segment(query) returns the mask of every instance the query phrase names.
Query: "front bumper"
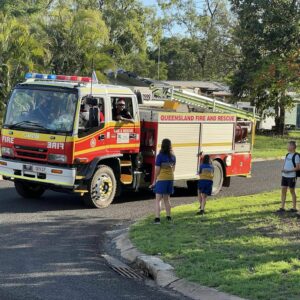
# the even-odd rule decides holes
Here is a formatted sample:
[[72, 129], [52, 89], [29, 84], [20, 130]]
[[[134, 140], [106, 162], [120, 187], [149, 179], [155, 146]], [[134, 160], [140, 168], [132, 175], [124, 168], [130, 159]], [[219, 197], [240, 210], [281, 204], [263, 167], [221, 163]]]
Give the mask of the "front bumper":
[[[45, 165], [35, 163], [19, 162], [12, 160], [0, 158], [0, 175], [13, 179], [18, 179], [37, 182], [40, 182], [44, 184], [48, 184], [73, 188], [74, 186], [76, 175], [76, 168], [69, 168], [53, 167]], [[59, 173], [53, 173], [53, 169], [54, 170]]]

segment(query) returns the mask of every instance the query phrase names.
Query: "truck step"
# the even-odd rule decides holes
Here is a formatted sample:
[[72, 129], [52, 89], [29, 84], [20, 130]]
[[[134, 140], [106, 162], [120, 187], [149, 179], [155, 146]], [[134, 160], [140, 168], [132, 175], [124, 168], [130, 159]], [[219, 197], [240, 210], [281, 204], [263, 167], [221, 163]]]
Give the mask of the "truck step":
[[121, 160], [120, 164], [122, 168], [123, 167], [131, 167], [132, 165], [131, 161], [129, 160]]

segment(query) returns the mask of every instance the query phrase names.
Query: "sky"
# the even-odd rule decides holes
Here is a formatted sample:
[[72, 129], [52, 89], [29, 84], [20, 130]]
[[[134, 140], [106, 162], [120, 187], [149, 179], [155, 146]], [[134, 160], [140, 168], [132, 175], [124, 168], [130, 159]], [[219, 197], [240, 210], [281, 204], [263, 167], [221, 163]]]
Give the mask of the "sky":
[[142, 2], [146, 5], [157, 5], [157, 1], [155, 0], [142, 0]]
[[[162, 14], [161, 13], [161, 12], [158, 6], [157, 1], [158, 0], [142, 0], [142, 3], [147, 6], [155, 6], [157, 7], [158, 15]], [[166, 37], [167, 36], [168, 36], [176, 34], [182, 34], [183, 32], [182, 33], [182, 28], [180, 26], [176, 25], [174, 25], [173, 29], [172, 27], [172, 32], [168, 32], [170, 31], [164, 33]]]

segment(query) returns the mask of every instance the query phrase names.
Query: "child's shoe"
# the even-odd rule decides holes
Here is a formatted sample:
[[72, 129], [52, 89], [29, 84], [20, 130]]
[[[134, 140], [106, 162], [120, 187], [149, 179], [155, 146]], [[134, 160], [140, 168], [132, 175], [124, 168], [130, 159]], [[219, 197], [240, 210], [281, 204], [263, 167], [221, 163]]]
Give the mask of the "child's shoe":
[[155, 217], [153, 225], [154, 224], [160, 224], [160, 218], [156, 218]]

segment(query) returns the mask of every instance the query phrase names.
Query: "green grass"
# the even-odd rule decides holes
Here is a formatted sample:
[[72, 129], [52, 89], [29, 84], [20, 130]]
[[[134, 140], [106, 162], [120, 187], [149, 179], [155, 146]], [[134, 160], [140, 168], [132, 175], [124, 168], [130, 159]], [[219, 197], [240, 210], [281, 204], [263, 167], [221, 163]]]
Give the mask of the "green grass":
[[172, 212], [174, 220], [170, 225], [165, 220], [160, 226], [152, 224], [153, 216], [144, 219], [131, 227], [130, 236], [133, 242], [142, 252], [152, 255], [159, 255], [174, 266], [178, 276], [189, 280], [249, 299], [295, 300], [300, 298], [300, 221], [287, 214], [278, 217], [274, 212], [279, 206], [280, 193], [278, 191], [256, 195], [222, 199], [209, 201], [207, 205], [207, 214], [202, 217], [194, 215], [199, 204], [186, 205], [174, 208]]
[[256, 158], [281, 157], [285, 155], [287, 151], [286, 149], [287, 147], [287, 143], [290, 139], [294, 139], [298, 141], [298, 145], [299, 144], [300, 134], [300, 132], [296, 131], [291, 131], [288, 136], [283, 137], [279, 137], [275, 136], [276, 137], [266, 136], [256, 135], [255, 140], [253, 152], [253, 158]]
[[294, 131], [290, 131], [288, 134], [289, 137], [292, 138], [300, 139], [300, 131], [296, 130]]

